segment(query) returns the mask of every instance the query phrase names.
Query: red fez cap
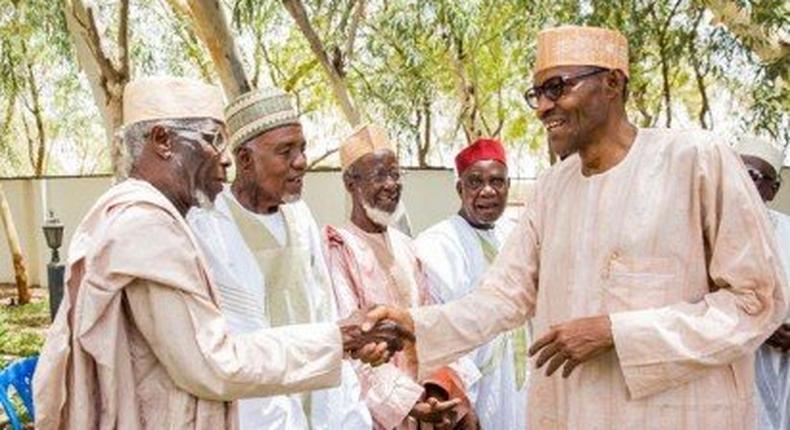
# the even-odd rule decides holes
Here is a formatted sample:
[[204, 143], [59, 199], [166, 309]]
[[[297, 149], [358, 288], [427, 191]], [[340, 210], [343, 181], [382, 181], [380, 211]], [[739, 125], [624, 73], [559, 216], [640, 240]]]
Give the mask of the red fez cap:
[[472, 144], [460, 151], [455, 158], [456, 169], [459, 176], [469, 167], [478, 161], [483, 160], [496, 160], [507, 166], [505, 150], [502, 145], [498, 140], [491, 138], [479, 138]]

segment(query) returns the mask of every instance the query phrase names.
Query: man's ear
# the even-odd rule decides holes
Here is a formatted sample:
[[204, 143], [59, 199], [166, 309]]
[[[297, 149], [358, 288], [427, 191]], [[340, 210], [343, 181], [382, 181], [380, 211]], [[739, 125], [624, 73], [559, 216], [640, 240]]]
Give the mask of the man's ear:
[[345, 189], [348, 193], [353, 194], [355, 186], [355, 182], [351, 174], [344, 174], [343, 177], [343, 181]]
[[623, 98], [623, 93], [625, 90], [625, 75], [619, 70], [611, 70], [605, 74], [604, 79], [604, 84], [608, 93], [615, 97]]
[[254, 161], [253, 156], [250, 149], [246, 146], [240, 146], [234, 154], [235, 162], [237, 171], [247, 172], [254, 170]]
[[462, 187], [461, 180], [460, 178], [456, 180], [455, 187], [459, 198], [462, 199]]
[[149, 136], [149, 141], [155, 154], [161, 158], [167, 160], [171, 158], [173, 154], [172, 141], [168, 132], [162, 125], [156, 124], [151, 129]]

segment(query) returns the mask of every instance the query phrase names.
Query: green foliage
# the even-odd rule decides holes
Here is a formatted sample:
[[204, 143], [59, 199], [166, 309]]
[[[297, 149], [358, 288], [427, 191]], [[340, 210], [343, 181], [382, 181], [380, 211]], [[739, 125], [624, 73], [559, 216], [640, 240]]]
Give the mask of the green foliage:
[[[404, 164], [448, 165], [455, 151], [467, 143], [466, 124], [471, 122], [478, 133], [500, 136], [521, 157], [533, 158], [538, 166], [546, 164], [545, 133], [521, 95], [530, 86], [539, 29], [565, 24], [606, 26], [620, 30], [629, 40], [631, 60], [628, 111], [633, 121], [642, 126], [705, 127], [724, 132], [763, 132], [784, 145], [790, 140], [787, 107], [790, 103], [787, 87], [789, 65], [788, 55], [765, 62], [752, 51], [752, 41], [712, 22], [712, 15], [702, 0], [507, 0], [427, 1], [411, 0], [365, 1], [364, 17], [355, 23], [357, 0], [303, 0], [310, 22], [366, 120], [383, 123], [397, 140]], [[61, 2], [0, 0], [0, 175], [31, 173], [27, 136], [34, 136], [24, 64], [31, 60], [43, 102], [49, 158], [47, 173], [84, 173], [106, 171], [109, 165], [103, 130], [87, 84], [79, 72], [64, 21]], [[300, 112], [312, 131], [311, 145], [327, 150], [338, 144], [323, 137], [342, 135], [346, 130], [323, 69], [281, 1], [237, 0], [225, 2], [245, 65], [255, 87], [278, 85], [294, 95]], [[169, 73], [196, 77], [216, 82], [216, 73], [188, 18], [172, 10], [164, 0], [142, 0], [131, 4], [131, 60], [133, 75]], [[750, 1], [732, 1], [749, 12], [750, 25], [772, 33], [789, 27], [788, 2], [780, 0]], [[114, 52], [118, 17], [116, 2], [98, 2], [97, 17], [108, 51]], [[29, 55], [23, 55], [22, 41], [27, 42]]]

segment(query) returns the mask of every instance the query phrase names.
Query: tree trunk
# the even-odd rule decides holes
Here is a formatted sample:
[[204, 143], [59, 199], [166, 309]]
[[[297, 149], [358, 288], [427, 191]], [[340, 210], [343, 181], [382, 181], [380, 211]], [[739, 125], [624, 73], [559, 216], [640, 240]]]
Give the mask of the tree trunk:
[[113, 171], [119, 173], [121, 149], [118, 140], [113, 137], [123, 123], [122, 105], [124, 88], [129, 79], [128, 29], [129, 0], [121, 0], [119, 5], [118, 60], [112, 61], [104, 52], [101, 41], [102, 38], [95, 21], [92, 9], [84, 4], [82, 0], [64, 0], [63, 6], [67, 27], [76, 51], [78, 62], [87, 76], [96, 105], [103, 119], [108, 143], [111, 149], [110, 153]]
[[33, 164], [33, 168], [34, 176], [39, 177], [43, 176], [45, 166], [46, 144], [46, 138], [38, 87], [30, 58], [28, 54], [27, 43], [22, 39], [22, 52], [26, 60], [27, 83], [31, 99], [31, 106], [27, 107], [33, 115], [37, 134], [35, 149], [31, 151], [30, 157]]
[[309, 20], [303, 4], [301, 0], [282, 0], [283, 4], [293, 18], [301, 32], [307, 40], [312, 51], [318, 60], [329, 79], [331, 87], [337, 103], [338, 103], [345, 118], [352, 127], [359, 125], [361, 121], [361, 115], [353, 103], [347, 83], [334, 63], [330, 61], [329, 57], [318, 35], [313, 28]]
[[[198, 36], [210, 54], [226, 96], [231, 101], [252, 89], [249, 78], [245, 72], [242, 61], [227, 19], [220, 2], [216, 0], [187, 0], [188, 10], [191, 16]], [[171, 5], [176, 9], [177, 0], [170, 0]]]
[[425, 102], [423, 105], [424, 115], [425, 120], [424, 123], [424, 136], [422, 145], [418, 146], [418, 159], [419, 167], [423, 168], [428, 167], [427, 158], [431, 145], [431, 107], [429, 102]]
[[10, 252], [12, 257], [16, 284], [17, 288], [17, 299], [19, 304], [25, 304], [30, 302], [31, 296], [28, 283], [28, 276], [24, 257], [21, 248], [18, 235], [4, 191], [1, 183], [0, 186], [0, 217], [2, 221]]

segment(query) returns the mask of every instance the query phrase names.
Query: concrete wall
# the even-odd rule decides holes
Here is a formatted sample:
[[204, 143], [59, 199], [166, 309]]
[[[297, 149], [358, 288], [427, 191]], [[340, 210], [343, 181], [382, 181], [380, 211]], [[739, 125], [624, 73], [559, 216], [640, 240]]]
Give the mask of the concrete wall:
[[[61, 258], [66, 259], [66, 250], [74, 229], [94, 202], [110, 185], [111, 177], [82, 177], [78, 178], [54, 178], [42, 180], [24, 179], [1, 179], [16, 225], [27, 261], [31, 283], [42, 285], [46, 283], [46, 265], [51, 257], [41, 229], [46, 216], [45, 208], [52, 210], [65, 226]], [[410, 170], [405, 177], [404, 198], [415, 234], [457, 211], [459, 202], [454, 187], [454, 173], [450, 170]], [[347, 219], [351, 201], [343, 187], [340, 172], [336, 171], [309, 172], [305, 180], [304, 199], [309, 205], [320, 224], [343, 224]], [[533, 183], [531, 179], [512, 180], [509, 214], [513, 217], [531, 196]], [[781, 188], [779, 194], [770, 206], [790, 215], [790, 170], [783, 169], [782, 176], [786, 185]], [[0, 282], [13, 282], [12, 262], [4, 237], [0, 246]]]
[[[65, 260], [67, 248], [74, 230], [95, 201], [111, 184], [111, 177], [84, 177], [80, 178], [52, 178], [44, 180], [22, 179], [0, 179], [12, 212], [28, 267], [31, 284], [46, 284], [46, 265], [51, 257], [41, 228], [46, 217], [45, 207], [54, 211], [65, 227], [61, 259]], [[454, 189], [454, 173], [450, 170], [421, 170], [407, 172], [404, 185], [404, 200], [409, 212], [414, 232], [419, 232], [457, 210], [458, 202]], [[320, 224], [344, 224], [351, 204], [342, 184], [340, 171], [309, 172], [305, 180], [304, 199], [310, 206]], [[0, 246], [0, 282], [13, 282], [13, 269], [8, 247], [3, 236]]]

